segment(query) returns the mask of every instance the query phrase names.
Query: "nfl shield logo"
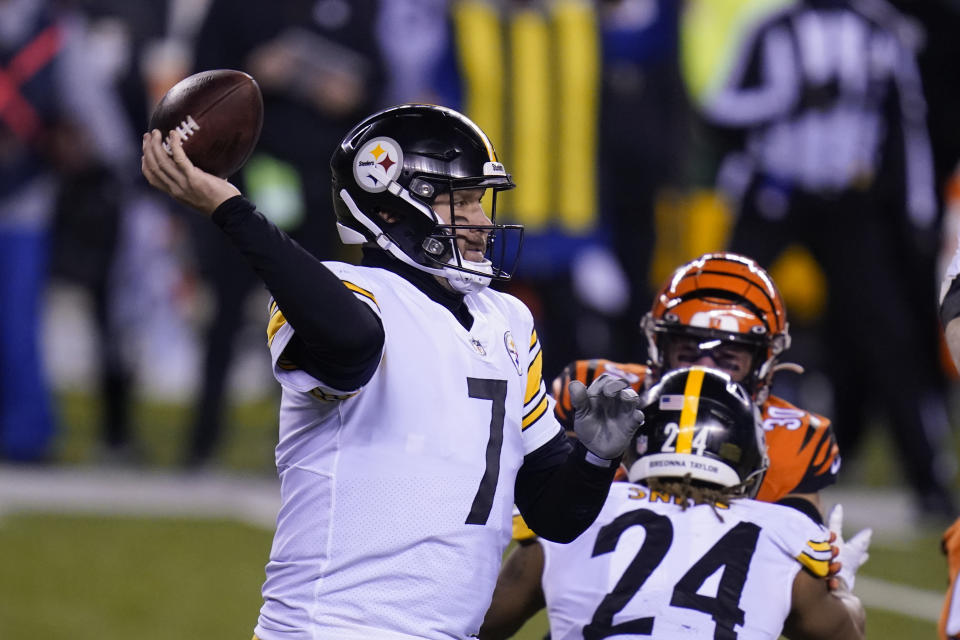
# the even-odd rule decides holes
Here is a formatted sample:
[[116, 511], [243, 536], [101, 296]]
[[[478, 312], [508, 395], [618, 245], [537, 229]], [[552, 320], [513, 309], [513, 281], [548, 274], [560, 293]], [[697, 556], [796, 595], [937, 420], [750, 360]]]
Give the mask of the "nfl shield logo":
[[522, 369], [521, 369], [519, 353], [514, 342], [511, 332], [507, 331], [504, 335], [504, 342], [507, 353], [514, 365], [518, 375], [522, 376]]

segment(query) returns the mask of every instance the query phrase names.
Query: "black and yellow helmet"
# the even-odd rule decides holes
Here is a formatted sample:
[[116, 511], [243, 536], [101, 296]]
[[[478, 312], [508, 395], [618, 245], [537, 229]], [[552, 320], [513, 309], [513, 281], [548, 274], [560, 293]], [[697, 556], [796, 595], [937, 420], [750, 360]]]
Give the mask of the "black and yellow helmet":
[[702, 367], [692, 367], [670, 371], [659, 382], [643, 396], [645, 421], [634, 440], [638, 459], [629, 467], [629, 481], [637, 482], [653, 477], [664, 478], [689, 476], [695, 483], [718, 488], [733, 489], [733, 493], [749, 497], [755, 496], [769, 463], [759, 411], [746, 390], [721, 371]]
[[[403, 104], [375, 113], [354, 127], [344, 138], [331, 159], [334, 207], [341, 239], [346, 244], [375, 243], [395, 258], [415, 268], [447, 278], [453, 284], [470, 288], [470, 283], [510, 279], [516, 263], [522, 239], [522, 226], [496, 224], [496, 197], [498, 192], [515, 186], [496, 154], [493, 145], [481, 129], [464, 115], [446, 107], [424, 104]], [[445, 224], [431, 204], [439, 193], [483, 188], [490, 196], [485, 207], [492, 224], [466, 227], [456, 224], [451, 214], [451, 224]], [[485, 263], [468, 262], [462, 259], [456, 247], [457, 228], [489, 232]]]

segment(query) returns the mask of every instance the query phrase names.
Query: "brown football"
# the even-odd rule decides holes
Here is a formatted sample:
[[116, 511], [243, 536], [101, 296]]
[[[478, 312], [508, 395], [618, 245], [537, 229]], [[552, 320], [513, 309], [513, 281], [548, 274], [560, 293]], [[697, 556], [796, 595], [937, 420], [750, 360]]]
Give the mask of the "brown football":
[[184, 139], [184, 149], [193, 164], [224, 179], [237, 172], [248, 159], [258, 141], [263, 121], [263, 100], [258, 84], [250, 75], [237, 70], [219, 69], [200, 72], [181, 80], [168, 91], [153, 111], [149, 125], [150, 130], [159, 129], [166, 139], [171, 130], [176, 129]]

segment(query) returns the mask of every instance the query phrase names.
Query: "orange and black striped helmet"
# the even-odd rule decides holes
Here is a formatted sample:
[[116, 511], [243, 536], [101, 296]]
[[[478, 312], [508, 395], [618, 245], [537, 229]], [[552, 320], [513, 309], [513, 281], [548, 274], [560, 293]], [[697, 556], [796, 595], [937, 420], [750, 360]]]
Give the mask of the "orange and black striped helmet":
[[733, 253], [719, 252], [705, 254], [677, 269], [656, 296], [652, 309], [644, 318], [641, 325], [647, 337], [650, 365], [659, 373], [663, 371], [666, 340], [674, 336], [691, 337], [705, 341], [735, 342], [754, 349], [752, 372], [742, 383], [760, 402], [766, 398], [777, 357], [790, 347], [789, 327], [782, 298], [769, 274], [752, 259]]

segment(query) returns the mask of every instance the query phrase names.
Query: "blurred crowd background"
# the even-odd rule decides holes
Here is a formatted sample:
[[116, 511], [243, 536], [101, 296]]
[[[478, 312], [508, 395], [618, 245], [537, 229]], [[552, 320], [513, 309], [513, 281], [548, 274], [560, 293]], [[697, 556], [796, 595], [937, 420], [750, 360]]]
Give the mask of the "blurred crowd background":
[[275, 222], [321, 259], [354, 259], [336, 240], [327, 163], [334, 147], [351, 125], [378, 107], [414, 100], [442, 104], [465, 112], [489, 134], [519, 187], [504, 198], [497, 216], [527, 225], [520, 268], [507, 290], [522, 298], [535, 313], [548, 381], [573, 359], [596, 357], [644, 363], [647, 349], [638, 323], [673, 268], [707, 251], [733, 249], [757, 259], [769, 269], [786, 299], [794, 345], [785, 358], [804, 366], [806, 374], [779, 373], [776, 394], [834, 420], [844, 460], [853, 465], [870, 430], [885, 429], [893, 445], [895, 473], [911, 485], [925, 513], [956, 516], [955, 372], [945, 354], [936, 313], [938, 281], [960, 233], [960, 95], [960, 1], [947, 0], [295, 0], [0, 0], [0, 461], [58, 464], [69, 421], [58, 409], [58, 393], [78, 389], [97, 398], [99, 430], [89, 457], [101, 464], [148, 465], [131, 407], [144, 397], [191, 406], [179, 460], [186, 469], [214, 465], [230, 427], [226, 409], [237, 397], [278, 397], [263, 344], [267, 293], [240, 257], [207, 221], [153, 192], [139, 174], [139, 143], [152, 108], [171, 85], [196, 70], [238, 68], [256, 77], [265, 97], [265, 123], [256, 153], [233, 181]]

